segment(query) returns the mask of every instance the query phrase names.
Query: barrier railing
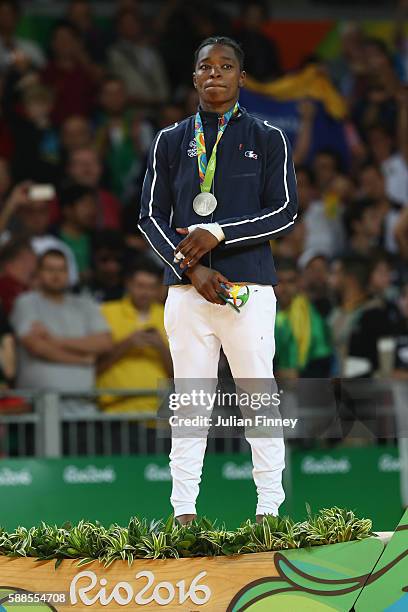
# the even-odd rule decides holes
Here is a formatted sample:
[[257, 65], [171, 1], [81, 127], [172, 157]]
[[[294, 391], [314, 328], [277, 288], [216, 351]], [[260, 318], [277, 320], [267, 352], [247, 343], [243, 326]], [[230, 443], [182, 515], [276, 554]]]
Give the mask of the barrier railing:
[[[0, 457], [28, 457], [32, 456], [52, 458], [75, 455], [113, 455], [170, 453], [170, 439], [159, 435], [155, 426], [157, 416], [155, 412], [106, 413], [99, 409], [96, 400], [103, 395], [119, 397], [155, 397], [159, 395], [157, 389], [120, 390], [114, 389], [96, 389], [86, 393], [44, 391], [38, 392], [17, 391], [1, 392], [0, 397], [22, 396], [32, 408], [32, 412], [0, 414]], [[230, 439], [208, 439], [208, 452], [240, 452], [248, 449], [246, 441]]]
[[[104, 412], [97, 402], [101, 396], [124, 398], [156, 397], [163, 406], [164, 392], [156, 389], [95, 389], [88, 392], [58, 392], [46, 390], [34, 392], [20, 391], [2, 391], [0, 397], [22, 397], [28, 407], [27, 412], [15, 414], [5, 413], [0, 403], [0, 457], [55, 457], [79, 455], [116, 455], [169, 453], [171, 440], [159, 430], [157, 413], [152, 411], [116, 413]], [[364, 437], [370, 441], [408, 437], [408, 381], [372, 381], [356, 380], [355, 384], [349, 380], [300, 381], [297, 390], [290, 387], [281, 392], [286, 401], [281, 406], [281, 413], [295, 418], [299, 425], [292, 431], [284, 433], [291, 440], [306, 440], [308, 445], [315, 440], [341, 439], [348, 437]], [[218, 437], [209, 437], [207, 445], [208, 452], [240, 452], [249, 450], [246, 440], [242, 437], [232, 435], [226, 430]]]

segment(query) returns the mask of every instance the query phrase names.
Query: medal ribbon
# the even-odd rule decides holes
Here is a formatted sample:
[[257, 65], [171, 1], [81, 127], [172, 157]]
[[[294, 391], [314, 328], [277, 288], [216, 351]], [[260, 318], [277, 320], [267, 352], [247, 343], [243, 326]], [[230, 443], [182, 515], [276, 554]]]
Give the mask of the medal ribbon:
[[210, 192], [215, 173], [216, 165], [216, 156], [218, 144], [227, 126], [230, 119], [238, 114], [239, 110], [239, 105], [237, 101], [234, 107], [219, 118], [218, 123], [218, 129], [216, 141], [214, 145], [210, 159], [207, 164], [207, 157], [205, 144], [204, 131], [200, 114], [198, 111], [195, 117], [195, 139], [197, 147], [198, 173], [199, 171], [200, 186], [201, 192]]

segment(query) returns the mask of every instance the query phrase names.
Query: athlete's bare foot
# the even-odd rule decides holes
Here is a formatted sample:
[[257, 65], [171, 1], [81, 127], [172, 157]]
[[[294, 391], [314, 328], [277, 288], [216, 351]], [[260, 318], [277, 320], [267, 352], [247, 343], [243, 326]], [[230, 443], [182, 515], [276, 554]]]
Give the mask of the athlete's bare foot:
[[195, 514], [183, 514], [176, 517], [175, 518], [183, 525], [185, 525], [190, 523], [195, 519], [197, 515]]

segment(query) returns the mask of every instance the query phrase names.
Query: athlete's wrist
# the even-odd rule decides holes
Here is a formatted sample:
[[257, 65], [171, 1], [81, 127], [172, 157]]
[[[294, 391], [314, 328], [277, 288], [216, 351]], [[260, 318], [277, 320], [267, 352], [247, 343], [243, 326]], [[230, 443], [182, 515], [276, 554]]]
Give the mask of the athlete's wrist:
[[184, 271], [185, 276], [190, 280], [192, 281], [194, 276], [200, 268], [204, 268], [204, 266], [203, 265], [198, 263], [199, 264], [197, 264], [191, 268], [186, 268]]
[[188, 229], [190, 233], [196, 229], [196, 228], [200, 228], [205, 230], [211, 233], [218, 241], [218, 242], [222, 242], [225, 238], [224, 232], [219, 224], [215, 222], [211, 222], [213, 223], [208, 223], [196, 224], [188, 226]]

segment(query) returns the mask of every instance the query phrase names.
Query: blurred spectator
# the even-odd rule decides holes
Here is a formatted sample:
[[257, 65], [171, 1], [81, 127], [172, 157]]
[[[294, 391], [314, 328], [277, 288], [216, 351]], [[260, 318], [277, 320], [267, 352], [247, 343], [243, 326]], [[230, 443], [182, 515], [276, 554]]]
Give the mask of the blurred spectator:
[[368, 292], [371, 297], [376, 298], [378, 305], [383, 311], [383, 315], [389, 325], [390, 332], [394, 330], [397, 326], [399, 318], [398, 308], [396, 304], [398, 297], [398, 292], [396, 288], [393, 284], [393, 274], [395, 276], [391, 258], [386, 252], [379, 249], [373, 252], [370, 259], [369, 268]]
[[0, 74], [0, 159], [4, 158], [7, 160], [11, 159], [14, 151], [14, 143], [12, 133], [10, 129], [10, 123], [6, 113], [7, 107], [4, 103], [4, 77]]
[[[95, 383], [94, 377], [95, 371], [94, 363], [97, 356], [109, 350], [111, 345], [111, 336], [96, 304], [88, 298], [71, 295], [67, 292], [68, 282], [68, 268], [64, 255], [59, 251], [52, 250], [43, 254], [39, 259], [38, 280], [38, 289], [22, 296], [16, 301], [11, 317], [11, 321], [18, 339], [18, 358], [17, 387], [28, 389], [49, 389], [59, 391], [91, 391]], [[85, 412], [85, 407], [80, 400], [69, 403], [69, 408], [80, 413]]]
[[284, 311], [278, 310], [276, 314], [275, 327], [275, 347], [276, 347], [274, 359], [274, 373], [276, 377], [288, 380], [298, 377], [299, 373], [298, 354], [298, 349], [294, 335], [288, 317]]
[[317, 152], [313, 161], [313, 170], [317, 188], [321, 194], [330, 188], [334, 180], [340, 173], [340, 158], [332, 149], [322, 149]]
[[109, 181], [113, 191], [121, 198], [123, 194], [130, 172], [140, 174], [145, 165], [144, 160], [153, 138], [153, 133], [150, 125], [129, 108], [128, 103], [129, 101], [124, 82], [119, 78], [109, 76], [102, 85], [100, 98], [101, 114], [98, 121], [98, 128], [96, 132], [96, 145], [101, 156], [105, 160], [109, 176]]
[[[142, 259], [127, 271], [126, 296], [121, 300], [101, 305], [102, 312], [111, 330], [114, 341], [114, 347], [99, 358], [98, 365], [98, 388], [130, 389], [157, 389], [159, 380], [172, 376], [172, 364], [164, 326], [164, 310], [162, 304], [157, 303], [161, 281], [161, 273], [151, 261]], [[126, 398], [106, 397], [102, 399], [104, 411], [114, 412], [155, 411], [158, 407], [158, 397], [139, 396]]]
[[[397, 130], [397, 138], [399, 153], [402, 159], [405, 164], [405, 168], [408, 174], [408, 86], [406, 85], [399, 89], [396, 97], [398, 105]], [[406, 199], [404, 203], [405, 204], [407, 203]], [[408, 187], [406, 193], [408, 193]]]
[[65, 243], [50, 232], [51, 218], [51, 200], [44, 198], [40, 199], [32, 197], [29, 183], [20, 183], [12, 191], [0, 214], [0, 231], [6, 228], [0, 235], [0, 242], [4, 243], [22, 234], [28, 239], [34, 252], [39, 255], [52, 248], [63, 252], [68, 262], [70, 285], [75, 285], [79, 279], [78, 271], [75, 259], [71, 250]]
[[117, 198], [109, 191], [101, 187], [101, 182], [103, 170], [101, 161], [96, 151], [91, 147], [82, 147], [71, 152], [67, 165], [67, 178], [80, 185], [93, 189], [95, 193], [96, 203], [97, 208], [96, 221], [97, 227], [102, 228], [119, 229], [120, 225], [121, 204]]
[[225, 35], [229, 35], [230, 25], [228, 20], [224, 19], [222, 12], [217, 10], [213, 3], [203, 3], [196, 0], [170, 0], [161, 4], [158, 14], [154, 22], [154, 29], [161, 54], [165, 63], [171, 84], [174, 90], [183, 91], [185, 87], [191, 84], [192, 65], [191, 58], [195, 49], [201, 41], [209, 36], [216, 34], [216, 30]]
[[171, 125], [177, 122], [182, 121], [185, 117], [182, 107], [176, 104], [168, 104], [162, 107], [158, 119], [158, 129], [162, 129]]
[[18, 0], [0, 0], [0, 72], [3, 72], [18, 62], [25, 61], [29, 62], [36, 68], [42, 68], [46, 62], [43, 53], [37, 44], [32, 41], [20, 38], [15, 35], [19, 17]]
[[8, 160], [0, 156], [0, 207], [3, 207], [5, 197], [8, 193], [12, 185], [12, 179], [10, 169], [10, 165]]
[[297, 106], [299, 117], [299, 127], [296, 136], [296, 140], [293, 152], [293, 160], [296, 167], [306, 162], [309, 155], [313, 137], [313, 130], [315, 117], [317, 108], [315, 103], [311, 100], [306, 99], [299, 102]]
[[398, 52], [398, 58], [402, 75], [402, 80], [405, 84], [408, 83], [408, 38], [405, 27], [408, 14], [408, 0], [399, 0], [397, 3], [397, 8], [395, 16], [395, 23], [394, 40], [396, 48]]
[[[296, 368], [300, 376], [305, 377], [319, 378], [328, 377], [331, 371], [332, 349], [328, 329], [324, 320], [305, 294], [299, 292], [299, 277], [295, 260], [280, 260], [277, 267], [278, 275], [278, 284], [275, 288], [279, 310], [279, 315], [277, 319], [277, 325], [278, 331], [276, 341], [276, 366], [278, 371], [282, 369], [293, 369], [293, 360], [294, 350], [290, 352], [285, 344], [285, 337], [289, 338], [289, 331], [283, 329], [289, 327], [295, 342], [297, 358]], [[282, 364], [280, 354], [288, 354], [288, 364]]]
[[301, 289], [324, 319], [326, 319], [332, 309], [332, 305], [328, 281], [329, 277], [329, 262], [327, 257], [319, 253], [306, 251], [300, 258], [298, 263], [301, 273], [300, 277]]
[[399, 81], [397, 72], [395, 68], [393, 57], [386, 43], [381, 38], [367, 37], [364, 41], [364, 47], [363, 51], [366, 58], [367, 68], [367, 72], [370, 79], [370, 83], [375, 85], [387, 96], [391, 97], [395, 95], [399, 87]]
[[155, 47], [149, 45], [139, 17], [131, 10], [124, 9], [117, 16], [117, 28], [118, 40], [108, 51], [109, 66], [113, 73], [122, 79], [133, 102], [140, 105], [149, 106], [155, 105], [165, 102], [169, 95], [169, 90], [167, 78], [162, 60]]
[[293, 258], [297, 260], [303, 252], [304, 246], [305, 228], [301, 218], [299, 219], [292, 231], [288, 234], [279, 238], [275, 241], [271, 241], [270, 244], [274, 254], [278, 258]]
[[364, 256], [369, 256], [373, 248], [379, 246], [383, 219], [383, 212], [376, 200], [368, 199], [356, 200], [350, 208], [346, 211], [344, 219], [348, 240], [348, 251], [354, 254]]
[[[10, 192], [9, 190], [11, 183], [11, 177], [8, 168], [8, 164], [3, 160], [0, 161], [4, 161], [4, 165], [0, 162], [0, 198], [2, 199], [0, 213], [0, 243], [6, 242], [9, 238], [9, 233], [4, 234], [5, 230], [10, 230], [10, 224], [19, 208], [23, 204], [29, 204], [28, 189], [31, 183], [27, 182], [18, 183]], [[1, 178], [2, 170], [2, 166], [4, 170], [4, 176]], [[2, 185], [2, 180], [4, 181]]]
[[55, 182], [55, 177], [59, 155], [59, 136], [51, 121], [51, 113], [53, 105], [53, 99], [52, 92], [47, 88], [41, 85], [35, 85], [25, 89], [22, 96], [22, 113], [13, 113], [11, 117], [11, 127], [15, 145], [13, 160], [13, 174], [16, 180], [31, 179], [40, 182]]
[[125, 86], [122, 80], [116, 77], [108, 77], [101, 86], [100, 101], [101, 113], [96, 134], [96, 142], [98, 151], [101, 157], [105, 159], [109, 174], [110, 182], [114, 192], [118, 195], [122, 195], [123, 184], [131, 168], [135, 154], [131, 137], [131, 125], [133, 114], [128, 107], [128, 98]]
[[106, 48], [108, 41], [105, 32], [96, 25], [93, 18], [91, 5], [88, 0], [71, 0], [68, 7], [67, 16], [67, 20], [77, 31], [81, 38], [83, 46], [91, 59], [98, 64], [103, 64], [106, 59]]
[[394, 150], [394, 143], [393, 134], [381, 125], [374, 125], [367, 129], [367, 138], [371, 156], [381, 168], [385, 178], [385, 190], [388, 197], [404, 205], [408, 205], [408, 170], [407, 163], [403, 156], [400, 152]]
[[367, 71], [367, 85], [352, 109], [352, 117], [361, 134], [364, 135], [365, 130], [373, 124], [380, 124], [393, 133], [396, 127], [397, 115], [397, 101], [396, 96], [400, 86], [398, 78], [391, 55], [386, 45], [382, 40], [373, 38], [365, 38], [363, 48]]
[[141, 16], [143, 12], [143, 8], [141, 0], [118, 0], [117, 3], [117, 8], [118, 12], [128, 10], [132, 11], [135, 15], [140, 16]]
[[186, 117], [196, 114], [199, 104], [199, 100], [197, 90], [192, 87], [187, 90], [185, 97], [184, 110], [183, 116]]
[[[30, 409], [25, 399], [17, 396], [9, 396], [3, 392], [7, 389], [12, 388], [16, 373], [16, 347], [12, 329], [3, 310], [0, 305], [0, 389], [2, 393], [0, 397], [0, 414], [15, 414], [29, 411]], [[1, 439], [8, 434], [0, 427], [0, 449], [1, 447]]]
[[363, 90], [364, 78], [366, 71], [366, 58], [363, 49], [364, 38], [360, 24], [350, 22], [340, 25], [340, 49], [339, 53], [329, 64], [329, 70], [331, 78], [338, 89], [352, 103]]
[[[319, 198], [318, 193], [312, 172], [306, 167], [301, 167], [297, 169], [297, 179], [299, 206], [302, 212], [301, 218], [304, 228], [304, 239], [302, 251], [306, 253], [314, 252], [318, 252], [330, 257], [340, 253], [344, 247], [344, 233], [341, 216], [343, 208], [340, 202], [335, 194], [326, 194], [326, 198]], [[329, 180], [334, 181], [333, 176]]]
[[369, 285], [368, 289], [370, 295], [380, 297], [385, 299], [393, 297], [392, 280], [392, 271], [393, 271], [391, 259], [389, 255], [384, 251], [378, 250], [372, 252], [369, 267]]
[[151, 145], [154, 135], [154, 131], [149, 123], [140, 117], [135, 115], [131, 124], [131, 137], [134, 154], [133, 155], [133, 162], [128, 173], [124, 179], [121, 196], [121, 200], [125, 205], [139, 202], [141, 193], [141, 189], [143, 182], [147, 164], [147, 151], [149, 147], [145, 145], [148, 141]]
[[403, 262], [405, 273], [404, 277], [407, 281], [406, 263], [408, 260], [408, 207], [405, 207], [400, 215], [394, 228], [394, 233], [399, 249], [399, 253], [401, 257], [404, 261]]
[[124, 262], [124, 243], [121, 233], [111, 230], [106, 230], [98, 232], [94, 235], [92, 243], [92, 274], [91, 279], [84, 288], [84, 291], [90, 293], [93, 299], [99, 303], [109, 301], [122, 299], [124, 291], [123, 266]]
[[[385, 315], [383, 301], [377, 297], [370, 298], [368, 291], [370, 270], [367, 259], [356, 255], [348, 255], [333, 261], [330, 281], [331, 287], [338, 299], [338, 306], [332, 313], [330, 317], [331, 332], [337, 354], [340, 376], [357, 376], [374, 374], [378, 367], [377, 342], [379, 338], [392, 334], [392, 324]], [[352, 356], [358, 360], [349, 360]]]
[[54, 89], [54, 100], [53, 119], [59, 125], [68, 117], [75, 114], [88, 116], [91, 112], [95, 102], [95, 87], [101, 76], [100, 69], [95, 67], [83, 47], [77, 32], [70, 24], [62, 22], [56, 25], [52, 33], [51, 46], [51, 59], [43, 73], [43, 81]]
[[245, 7], [240, 21], [240, 25], [236, 33], [237, 38], [245, 51], [245, 68], [249, 75], [255, 79], [261, 81], [268, 81], [277, 78], [282, 73], [279, 55], [277, 47], [273, 40], [265, 35], [263, 31], [263, 26], [267, 16], [263, 5], [259, 2], [250, 1], [245, 3]]
[[6, 315], [9, 315], [16, 299], [20, 294], [28, 290], [32, 284], [37, 265], [37, 259], [28, 240], [24, 239], [14, 239], [6, 243], [0, 250], [0, 302]]
[[63, 219], [60, 227], [58, 231], [58, 235], [64, 243], [68, 245], [74, 254], [81, 280], [85, 281], [90, 278], [91, 270], [91, 235], [95, 228], [96, 223], [97, 207], [95, 193], [92, 188], [74, 184], [62, 189], [59, 195], [59, 201], [61, 206]]
[[362, 194], [367, 198], [376, 201], [382, 212], [383, 218], [383, 234], [381, 240], [382, 245], [389, 253], [394, 253], [399, 249], [395, 237], [395, 227], [401, 213], [401, 204], [389, 198], [386, 193], [385, 188], [385, 178], [377, 164], [367, 163], [362, 169], [359, 176]]
[[16, 371], [16, 366], [15, 345], [12, 328], [9, 323], [2, 306], [0, 306], [0, 387], [7, 386], [13, 382]]
[[65, 159], [69, 157], [70, 153], [78, 149], [92, 146], [93, 137], [92, 139], [92, 130], [90, 122], [86, 117], [79, 115], [73, 115], [66, 118], [62, 124], [60, 132], [61, 136], [61, 143], [63, 155]]

